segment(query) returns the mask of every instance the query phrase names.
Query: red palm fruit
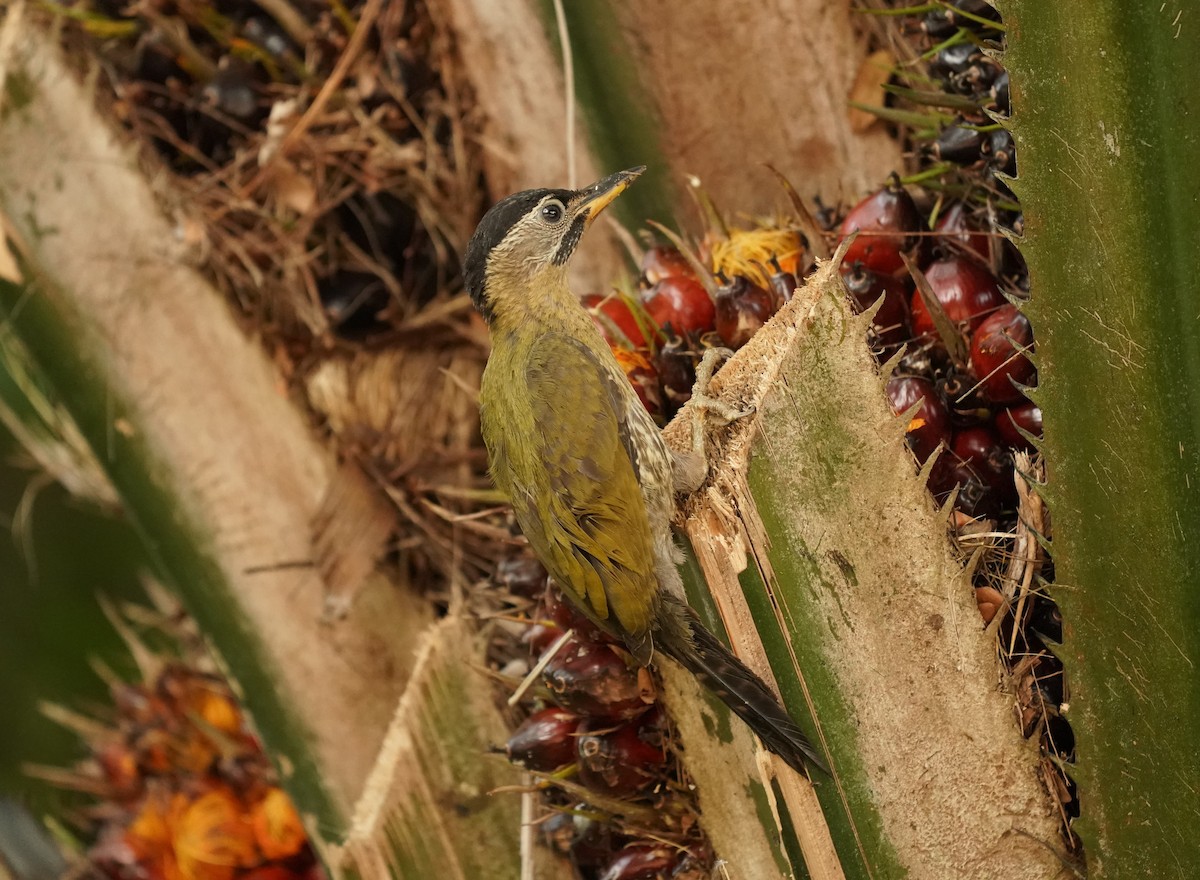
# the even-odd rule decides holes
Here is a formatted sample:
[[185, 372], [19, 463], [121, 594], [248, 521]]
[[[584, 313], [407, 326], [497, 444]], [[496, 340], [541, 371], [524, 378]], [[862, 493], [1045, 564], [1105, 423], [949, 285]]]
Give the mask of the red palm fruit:
[[539, 656], [556, 642], [566, 632], [560, 627], [548, 621], [531, 624], [526, 628], [521, 637], [521, 642], [529, 646], [531, 654]]
[[690, 333], [702, 334], [715, 328], [715, 307], [712, 299], [701, 283], [692, 276], [677, 276], [665, 277], [656, 283], [643, 294], [643, 300], [647, 313], [656, 326], [662, 328], [670, 327], [679, 335]]
[[971, 165], [979, 160], [986, 136], [976, 129], [954, 124], [943, 129], [929, 149], [935, 159], [942, 160], [965, 166]]
[[573, 604], [563, 598], [558, 586], [552, 583], [548, 583], [542, 599], [542, 616], [563, 630], [572, 629], [578, 638], [588, 641], [612, 641], [612, 637], [602, 630]]
[[994, 496], [990, 489], [968, 464], [957, 459], [948, 449], [937, 460], [932, 468], [926, 485], [938, 504], [944, 503], [954, 489], [958, 488], [955, 505], [955, 509], [972, 517], [992, 515], [996, 509]]
[[1003, 116], [1008, 116], [1011, 112], [1009, 76], [1006, 70], [994, 80], [989, 90], [990, 105], [993, 110]]
[[1023, 299], [1027, 299], [1029, 295], [1029, 287], [1028, 268], [1024, 257], [1017, 246], [1013, 242], [1006, 239], [1001, 239], [999, 245], [999, 255], [997, 273], [1000, 277], [1009, 282], [1015, 293]]
[[842, 280], [851, 297], [853, 309], [856, 313], [864, 311], [882, 297], [884, 301], [874, 318], [873, 325], [879, 343], [884, 346], [899, 345], [909, 337], [909, 318], [907, 282], [895, 276], [881, 274], [868, 270], [858, 263], [842, 273]]
[[1055, 602], [1047, 597], [1038, 595], [1026, 625], [1045, 640], [1057, 644], [1063, 644], [1063, 619], [1061, 611]]
[[596, 868], [611, 859], [615, 847], [614, 833], [610, 825], [584, 815], [588, 811], [588, 804], [579, 804], [574, 814], [567, 812], [555, 813], [540, 825], [547, 846], [562, 855], [568, 856], [577, 868]]
[[1005, 175], [1012, 176], [1016, 175], [1016, 154], [1014, 141], [1010, 132], [1003, 128], [992, 131], [984, 148], [984, 153], [988, 158], [989, 163], [994, 170]]
[[550, 707], [534, 713], [521, 724], [508, 739], [505, 749], [509, 761], [516, 765], [532, 771], [549, 772], [575, 762], [576, 753], [575, 733], [582, 721], [578, 715], [557, 707]]
[[668, 398], [681, 407], [691, 399], [691, 387], [696, 384], [696, 360], [685, 341], [678, 336], [673, 336], [665, 342], [654, 356], [654, 365], [658, 368], [660, 380]]
[[1026, 400], [1001, 411], [994, 417], [994, 426], [1002, 441], [1009, 446], [1034, 452], [1035, 446], [1021, 434], [1022, 430], [1036, 438], [1042, 438], [1042, 412], [1036, 404]]
[[1036, 598], [1027, 620], [1027, 626], [1044, 639], [1055, 644], [1061, 644], [1063, 640], [1063, 620], [1061, 612], [1056, 603], [1047, 597], [1035, 593]]
[[[1003, 304], [1004, 300], [996, 280], [988, 270], [965, 258], [950, 257], [933, 262], [924, 273], [934, 294], [950, 321], [960, 325], [966, 323], [971, 331], [975, 330], [987, 315]], [[912, 299], [912, 330], [917, 337], [936, 338], [937, 334], [933, 320], [925, 306], [919, 291], [914, 291]]]
[[930, 72], [935, 76], [948, 80], [953, 74], [960, 74], [967, 70], [971, 65], [978, 62], [983, 56], [981, 49], [969, 41], [965, 41], [941, 48], [930, 63]]
[[955, 243], [963, 250], [974, 252], [984, 261], [990, 263], [991, 257], [990, 237], [977, 228], [972, 222], [962, 202], [954, 202], [939, 218], [935, 228], [940, 236], [940, 240], [947, 240]]
[[659, 843], [635, 843], [624, 848], [611, 860], [600, 875], [600, 880], [655, 880], [666, 877], [676, 866], [679, 862], [681, 855], [676, 847]]
[[493, 577], [494, 583], [513, 594], [529, 598], [533, 598], [544, 591], [548, 576], [546, 570], [537, 559], [530, 555], [523, 554], [503, 559], [497, 564]]
[[770, 259], [770, 264], [772, 271], [768, 279], [771, 290], [780, 305], [784, 304], [790, 301], [798, 285], [798, 278], [794, 272], [784, 268], [777, 257], [773, 255]]
[[696, 279], [696, 271], [681, 251], [671, 245], [655, 245], [645, 251], [641, 263], [642, 275], [650, 285], [655, 285], [667, 278], [680, 277]]
[[713, 874], [712, 853], [705, 847], [697, 847], [683, 855], [679, 863], [672, 871], [670, 875], [671, 880], [710, 880]]
[[557, 812], [552, 814], [538, 824], [542, 834], [544, 844], [553, 851], [566, 856], [575, 837], [574, 817], [569, 812]]
[[581, 726], [576, 741], [576, 758], [581, 782], [595, 791], [618, 796], [632, 796], [647, 790], [659, 779], [666, 755], [661, 745], [660, 714], [655, 708], [646, 717], [613, 729], [604, 727], [604, 722], [590, 721]]
[[1002, 501], [1015, 501], [1015, 488], [1011, 457], [996, 433], [986, 427], [975, 426], [962, 429], [955, 434], [952, 444], [952, 451], [955, 457], [970, 467], [973, 473]]
[[974, 376], [965, 370], [960, 371], [952, 364], [935, 382], [948, 406], [953, 420], [957, 423], [974, 423], [979, 420], [982, 405], [974, 388], [976, 382]]
[[614, 293], [606, 296], [598, 294], [588, 294], [582, 298], [582, 303], [592, 316], [592, 320], [611, 347], [625, 347], [640, 348], [646, 345], [645, 336], [628, 304], [618, 295]]
[[900, 254], [912, 248], [916, 241], [914, 235], [922, 226], [920, 213], [910, 196], [894, 178], [892, 183], [862, 200], [848, 212], [841, 225], [842, 238], [857, 230], [861, 233], [845, 254], [844, 265], [849, 266], [860, 262], [866, 269], [884, 274], [894, 274], [905, 268]]
[[[956, 0], [926, 14], [920, 26], [924, 32], [938, 42], [952, 36], [961, 28], [965, 28], [977, 34], [984, 35], [995, 32], [985, 22], [999, 22], [999, 15], [996, 9], [983, 0]], [[963, 10], [969, 15], [962, 15]]]
[[542, 672], [543, 681], [563, 708], [594, 719], [623, 720], [635, 717], [645, 711], [647, 707], [637, 673], [607, 644], [580, 640], [573, 637], [554, 655]]
[[984, 460], [989, 456], [998, 439], [990, 430], [979, 426], [963, 428], [955, 433], [952, 448], [955, 455], [961, 460], [969, 464], [975, 464]]
[[715, 327], [718, 334], [727, 346], [735, 350], [743, 346], [774, 314], [777, 308], [775, 299], [770, 292], [741, 276], [736, 276], [718, 289], [715, 305]]
[[695, 382], [695, 358], [687, 348], [684, 340], [678, 337], [673, 337], [660, 347], [655, 357], [655, 362], [663, 392], [665, 413], [669, 417], [690, 400]]
[[1013, 304], [1004, 304], [981, 323], [972, 336], [970, 352], [971, 365], [980, 384], [979, 393], [993, 404], [1004, 404], [1021, 400], [1024, 394], [1012, 383], [1031, 384], [1035, 374], [1034, 364], [1022, 352], [1030, 349], [1033, 342], [1033, 332], [1029, 321]]
[[920, 401], [921, 405], [914, 414], [907, 432], [907, 439], [919, 462], [923, 464], [941, 442], [950, 445], [951, 429], [949, 413], [945, 403], [939, 395], [933, 382], [924, 378], [908, 376], [890, 378], [885, 388], [893, 412], [900, 414], [908, 410]]

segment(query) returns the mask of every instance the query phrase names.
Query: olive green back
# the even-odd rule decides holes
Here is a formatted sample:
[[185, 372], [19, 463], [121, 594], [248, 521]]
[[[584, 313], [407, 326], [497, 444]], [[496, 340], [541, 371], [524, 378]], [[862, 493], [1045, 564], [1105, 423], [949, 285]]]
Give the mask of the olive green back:
[[650, 629], [658, 592], [649, 524], [644, 499], [623, 436], [622, 398], [613, 386], [616, 364], [609, 352], [596, 353], [584, 342], [560, 332], [544, 332], [529, 326], [526, 331], [493, 338], [494, 349], [483, 378], [481, 393], [481, 422], [495, 483], [510, 499], [517, 519], [533, 550], [555, 580], [584, 611], [606, 630], [640, 644]]

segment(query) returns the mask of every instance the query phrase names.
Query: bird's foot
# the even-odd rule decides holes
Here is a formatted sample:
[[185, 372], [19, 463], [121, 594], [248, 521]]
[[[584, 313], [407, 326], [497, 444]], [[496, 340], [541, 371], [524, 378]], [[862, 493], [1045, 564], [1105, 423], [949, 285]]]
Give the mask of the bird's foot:
[[723, 348], [712, 348], [706, 350], [696, 371], [696, 379], [688, 407], [692, 424], [692, 450], [684, 453], [677, 452], [675, 456], [675, 482], [678, 491], [688, 495], [697, 490], [706, 481], [708, 474], [708, 463], [706, 445], [707, 427], [715, 422], [720, 428], [753, 413], [755, 408], [740, 409], [708, 394], [708, 387], [719, 362], [732, 356], [733, 351]]
[[750, 415], [755, 411], [753, 407], [742, 410], [708, 394], [708, 387], [719, 362], [727, 359], [733, 356], [733, 351], [726, 348], [711, 348], [706, 350], [696, 371], [696, 378], [689, 404], [692, 420], [692, 451], [704, 456], [706, 428], [709, 423], [715, 422], [722, 427]]

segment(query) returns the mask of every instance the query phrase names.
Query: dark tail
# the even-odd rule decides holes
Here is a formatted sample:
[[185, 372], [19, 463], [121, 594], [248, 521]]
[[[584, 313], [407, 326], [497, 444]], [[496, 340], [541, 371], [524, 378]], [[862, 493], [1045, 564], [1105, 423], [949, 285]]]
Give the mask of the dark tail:
[[682, 665], [744, 721], [759, 737], [766, 747], [799, 772], [805, 772], [805, 761], [829, 774], [829, 770], [821, 755], [805, 736], [763, 680], [732, 654], [718, 638], [706, 629], [690, 608], [680, 603], [683, 620], [690, 632], [685, 635], [675, 627], [664, 627], [655, 645]]

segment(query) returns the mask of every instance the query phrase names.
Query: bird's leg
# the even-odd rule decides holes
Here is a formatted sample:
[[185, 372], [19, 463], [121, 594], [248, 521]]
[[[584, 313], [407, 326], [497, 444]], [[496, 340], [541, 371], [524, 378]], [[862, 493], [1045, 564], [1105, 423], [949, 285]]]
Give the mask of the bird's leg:
[[706, 350], [696, 371], [696, 378], [689, 404], [689, 410], [692, 423], [692, 448], [689, 453], [675, 453], [675, 481], [678, 491], [689, 494], [699, 488], [707, 478], [708, 466], [705, 443], [707, 423], [715, 422], [722, 427], [753, 413], [755, 408], [741, 410], [708, 394], [708, 388], [719, 361], [727, 359], [734, 353], [728, 348], [711, 348]]
[[710, 348], [705, 351], [697, 370], [690, 403], [693, 423], [692, 428], [692, 451], [702, 455], [705, 450], [706, 421], [717, 422], [720, 427], [754, 413], [754, 408], [742, 410], [708, 394], [708, 389], [718, 362], [732, 357], [733, 351], [726, 348]]

